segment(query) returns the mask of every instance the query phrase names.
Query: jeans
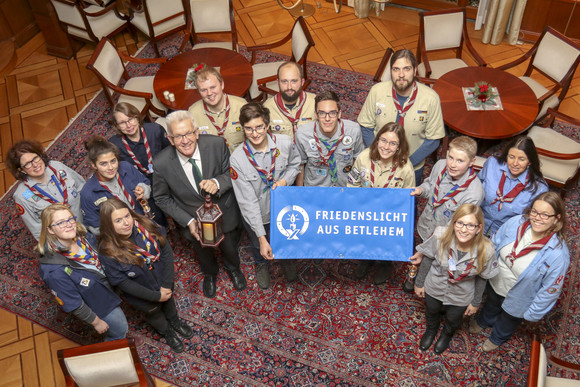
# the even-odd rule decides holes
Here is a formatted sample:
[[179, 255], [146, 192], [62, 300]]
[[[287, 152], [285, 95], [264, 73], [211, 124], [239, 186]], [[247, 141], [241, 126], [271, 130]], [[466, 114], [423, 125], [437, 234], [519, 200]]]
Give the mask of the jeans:
[[110, 326], [105, 335], [104, 341], [109, 341], [121, 339], [125, 338], [128, 330], [128, 324], [126, 318], [122, 310], [119, 306], [114, 309], [106, 316], [100, 319], [106, 322]]
[[502, 309], [502, 305], [505, 298], [497, 294], [488, 282], [486, 291], [487, 295], [487, 298], [477, 319], [478, 325], [485, 328], [491, 326], [492, 330], [489, 340], [496, 345], [500, 345], [509, 339], [524, 319], [510, 315]]
[[[251, 251], [252, 251], [255, 263], [258, 264], [266, 262], [266, 261], [263, 257], [260, 252], [260, 245], [259, 240], [257, 236], [248, 223], [243, 219], [243, 225], [247, 232], [251, 243]], [[266, 239], [270, 242], [270, 224], [263, 224], [266, 232]]]
[[417, 187], [421, 184], [423, 177], [424, 167], [422, 167], [414, 171], [415, 173], [415, 186], [417, 186]]

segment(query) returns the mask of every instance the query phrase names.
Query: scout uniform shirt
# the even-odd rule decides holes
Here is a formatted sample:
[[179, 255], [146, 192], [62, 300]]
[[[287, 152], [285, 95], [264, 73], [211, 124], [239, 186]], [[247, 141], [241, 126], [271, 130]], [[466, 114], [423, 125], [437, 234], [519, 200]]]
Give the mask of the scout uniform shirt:
[[383, 166], [380, 161], [374, 161], [374, 183], [371, 184], [371, 175], [372, 169], [370, 155], [370, 148], [367, 148], [357, 157], [350, 173], [349, 172], [347, 187], [384, 188], [387, 183], [387, 188], [410, 188], [415, 186], [415, 179], [413, 167], [409, 160], [401, 167], [397, 166], [392, 177], [392, 162]]
[[[425, 139], [433, 140], [443, 138], [445, 133], [440, 101], [439, 97], [434, 90], [416, 81], [418, 91], [414, 103], [404, 117], [404, 127], [409, 147], [410, 156], [421, 146]], [[396, 122], [397, 116], [397, 110], [392, 97], [393, 85], [391, 81], [377, 83], [371, 89], [359, 114], [357, 121], [362, 127], [374, 128], [375, 134], [387, 123]], [[425, 164], [422, 160], [414, 169], [419, 169]]]
[[[299, 127], [296, 133], [295, 141], [301, 157], [301, 164], [305, 164], [304, 181], [304, 186], [346, 186], [348, 174], [352, 167], [354, 161], [364, 148], [360, 127], [358, 123], [348, 120], [337, 120], [338, 127], [336, 132], [329, 140], [321, 131], [317, 121], [309, 122]], [[331, 166], [335, 165], [336, 177], [332, 179]], [[319, 141], [318, 146], [314, 135], [315, 128]], [[329, 157], [325, 164], [322, 157]], [[340, 131], [343, 124], [344, 132]], [[330, 151], [334, 152], [329, 156]]]
[[286, 117], [276, 104], [276, 99], [279, 93], [269, 98], [264, 102], [263, 106], [269, 109], [270, 113], [270, 132], [274, 134], [284, 134], [294, 139], [294, 134], [298, 127], [310, 121], [316, 120], [315, 107], [315, 96], [314, 94], [302, 91], [306, 99], [300, 113], [299, 117], [295, 117], [298, 113], [299, 109], [298, 103], [300, 99], [296, 101], [296, 104], [289, 110], [289, 114], [293, 117], [298, 118], [294, 128], [289, 118]]
[[[446, 159], [438, 161], [434, 166], [430, 175], [420, 186], [422, 190], [421, 197], [429, 198], [417, 223], [417, 232], [423, 241], [430, 237], [437, 226], [447, 226], [457, 208], [461, 205], [467, 203], [471, 203], [479, 206], [482, 202], [484, 198], [484, 191], [480, 180], [476, 177], [464, 191], [460, 192], [434, 209], [433, 202], [438, 178], [443, 170], [446, 166]], [[458, 187], [462, 186], [468, 179], [470, 173], [469, 169], [459, 180], [453, 180], [447, 173], [441, 180], [439, 184], [436, 200], [440, 200], [450, 192]]]
[[223, 109], [218, 113], [213, 113], [208, 109], [209, 114], [215, 122], [214, 125], [205, 110], [203, 100], [199, 100], [190, 107], [189, 111], [193, 114], [195, 121], [199, 127], [199, 134], [206, 134], [219, 135], [217, 126], [223, 126], [227, 115], [228, 120], [223, 132], [229, 149], [231, 154], [245, 138], [243, 129], [239, 121], [239, 116], [241, 108], [248, 102], [244, 99], [236, 96], [224, 94], [224, 98], [229, 99], [230, 109], [228, 114], [225, 102]]

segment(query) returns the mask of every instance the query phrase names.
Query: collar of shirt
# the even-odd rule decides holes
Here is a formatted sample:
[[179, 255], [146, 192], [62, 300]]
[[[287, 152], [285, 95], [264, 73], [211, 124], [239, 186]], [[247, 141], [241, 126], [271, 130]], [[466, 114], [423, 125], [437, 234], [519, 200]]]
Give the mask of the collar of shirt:
[[[321, 126], [319, 122], [317, 120], [315, 126], [314, 124], [314, 129], [321, 140], [328, 141], [338, 139], [341, 133], [340, 130], [340, 126], [342, 121], [340, 119], [338, 120], [337, 121], [337, 129], [333, 135], [333, 136], [329, 138], [326, 134], [324, 134], [320, 128]], [[346, 128], [345, 131], [346, 133]]]
[[[272, 139], [272, 137], [276, 135], [272, 134], [271, 136], [267, 136], [268, 142], [268, 152], [271, 150], [276, 148], [276, 144], [275, 143]], [[249, 140], [248, 142], [249, 146], [253, 154], [260, 153], [267, 153], [265, 152], [264, 152], [256, 150], [252, 143]]]
[[196, 162], [200, 170], [202, 169], [201, 163], [201, 159], [200, 155], [199, 148], [197, 145], [192, 156], [190, 157], [185, 156], [178, 151], [176, 149], [176, 152], [183, 168], [187, 165], [190, 165], [189, 160], [193, 158]]
[[507, 164], [508, 163], [504, 163], [500, 165], [499, 169], [506, 172], [506, 175], [507, 179], [512, 180], [512, 181], [517, 180], [523, 184], [525, 184], [527, 175], [529, 172], [529, 168], [527, 168], [525, 172], [520, 174], [519, 176], [514, 179], [511, 177], [511, 173]]

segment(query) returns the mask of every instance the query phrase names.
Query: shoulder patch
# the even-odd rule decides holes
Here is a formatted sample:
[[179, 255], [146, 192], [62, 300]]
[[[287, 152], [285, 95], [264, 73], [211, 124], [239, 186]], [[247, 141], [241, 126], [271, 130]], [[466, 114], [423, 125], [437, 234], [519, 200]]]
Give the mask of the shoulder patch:
[[96, 200], [94, 203], [95, 206], [99, 206], [99, 205], [104, 202], [108, 199], [105, 195], [104, 197], [102, 197]]
[[237, 180], [238, 176], [238, 174], [233, 167], [230, 167], [230, 176], [232, 180]]
[[21, 216], [25, 213], [25, 211], [21, 204], [16, 203], [16, 210], [18, 215]]

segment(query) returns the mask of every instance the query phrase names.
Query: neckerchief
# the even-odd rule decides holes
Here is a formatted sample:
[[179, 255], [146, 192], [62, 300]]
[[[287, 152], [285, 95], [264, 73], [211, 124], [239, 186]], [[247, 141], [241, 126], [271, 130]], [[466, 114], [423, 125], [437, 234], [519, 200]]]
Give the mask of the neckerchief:
[[[387, 188], [390, 183], [390, 182], [394, 176], [397, 169], [397, 166], [394, 159], [392, 163], [390, 174], [386, 183], [382, 188]], [[374, 187], [374, 178], [375, 164], [373, 160], [371, 158], [371, 171], [370, 175], [371, 187]]]
[[306, 92], [302, 91], [298, 99], [296, 106], [297, 109], [295, 117], [291, 115], [290, 111], [288, 111], [284, 103], [282, 98], [281, 93], [277, 93], [274, 97], [274, 101], [280, 111], [292, 124], [293, 133], [294, 135], [297, 128], [302, 111], [304, 105], [306, 101]]
[[[134, 220], [134, 224], [137, 232], [141, 237], [146, 246], [147, 250], [143, 249], [134, 243], [137, 252], [136, 255], [142, 258], [145, 263], [150, 266], [148, 270], [152, 270], [153, 268], [152, 264], [160, 259], [160, 251], [158, 243], [151, 235], [141, 224]], [[151, 244], [154, 248], [156, 250], [156, 254], [151, 254]]]
[[[335, 182], [337, 179], [337, 175], [338, 173], [336, 159], [334, 156], [334, 153], [342, 141], [344, 137], [344, 123], [339, 119], [340, 127], [340, 134], [338, 139], [333, 142], [327, 142], [318, 138], [317, 131], [318, 122], [315, 122], [314, 131], [313, 130], [315, 142], [320, 156], [319, 164], [324, 165], [329, 167], [330, 171], [331, 182]], [[325, 145], [327, 152], [324, 156], [320, 143]]]
[[[230, 105], [228, 96], [224, 93], [225, 99], [225, 115], [224, 120], [222, 126], [218, 126], [209, 109], [205, 102], [203, 102], [203, 105], [205, 113], [208, 118], [217, 131], [219, 136], [225, 138], [225, 129], [229, 121]], [[227, 138], [226, 141], [227, 144]]]
[[[149, 169], [144, 167], [139, 161], [130, 147], [124, 135], [122, 135], [121, 138], [126, 150], [131, 158], [134, 162], [138, 169], [145, 174], [148, 175], [152, 173]], [[144, 128], [140, 128], [141, 135], [143, 139], [146, 150], [148, 163], [150, 166], [153, 163], [151, 150], [149, 145], [148, 140], [143, 129]]]
[[[266, 192], [268, 188], [272, 188], [275, 182], [274, 178], [275, 170], [275, 161], [280, 152], [277, 147], [270, 149], [271, 159], [271, 164], [270, 171], [267, 171], [259, 166], [256, 161], [253, 153], [250, 148], [249, 141], [250, 140], [246, 139], [243, 145], [243, 149], [251, 165], [255, 168], [259, 175], [261, 179], [266, 185], [262, 192]], [[270, 137], [275, 144], [275, 138], [271, 136]]]
[[393, 82], [392, 91], [392, 95], [393, 101], [397, 110], [399, 118], [398, 121], [399, 124], [404, 127], [404, 118], [407, 112], [411, 108], [415, 101], [417, 94], [418, 90], [416, 82], [414, 82], [413, 87], [411, 94], [409, 98], [406, 102], [404, 107], [401, 106], [398, 100], [395, 88]]
[[[135, 202], [132, 197], [127, 191], [122, 183], [119, 173], [117, 171], [116, 178], [118, 183], [120, 187], [123, 192], [125, 197], [129, 202], [132, 209], [135, 209]], [[109, 188], [109, 187], [105, 185], [101, 179], [100, 175], [97, 172], [97, 177], [100, 185], [104, 188], [115, 197], [116, 197], [113, 193]]]
[[[81, 250], [77, 254], [73, 254], [69, 251], [61, 252], [62, 255], [74, 261], [84, 264], [93, 265], [99, 270], [101, 270], [101, 264], [97, 253], [91, 246], [85, 238], [75, 238], [75, 241]], [[84, 250], [85, 254], [81, 255], [80, 252]], [[54, 245], [53, 244], [53, 249], [57, 250]]]
[[39, 188], [35, 185], [31, 186], [25, 183], [25, 186], [29, 189], [36, 195], [52, 204], [60, 203], [64, 204], [68, 204], [68, 193], [65, 181], [63, 177], [56, 171], [56, 169], [49, 165], [47, 166], [53, 173], [51, 180], [55, 185], [63, 198], [62, 202], [54, 198], [49, 194], [43, 190]]
[[466, 190], [472, 181], [477, 177], [473, 168], [470, 168], [470, 172], [468, 177], [464, 184], [460, 186], [456, 185], [439, 200], [436, 199], [439, 193], [439, 187], [441, 182], [444, 178], [447, 173], [447, 166], [441, 172], [437, 180], [434, 190], [434, 194], [432, 200], [432, 205], [434, 209], [440, 206], [461, 192]]
[[504, 170], [501, 178], [496, 193], [497, 197], [490, 203], [490, 205], [494, 204], [499, 201], [498, 207], [498, 211], [501, 211], [504, 202], [509, 203], [513, 202], [513, 201], [518, 194], [524, 190], [527, 185], [529, 181], [529, 173], [527, 174], [526, 179], [524, 185], [520, 182], [509, 192], [504, 196], [503, 191], [507, 174]]
[[[448, 282], [452, 284], [455, 284], [461, 281], [466, 277], [468, 276], [471, 270], [475, 265], [475, 260], [473, 259], [468, 262], [466, 267], [459, 277], [456, 278], [454, 274], [448, 269]], [[450, 247], [448, 254], [448, 260], [453, 258], [452, 257], [452, 250]]]
[[548, 241], [549, 241], [554, 234], [554, 232], [530, 244], [524, 248], [518, 253], [516, 255], [516, 250], [527, 229], [530, 225], [530, 221], [528, 219], [518, 227], [516, 238], [511, 252], [506, 256], [506, 260], [509, 259], [512, 268], [515, 260], [519, 258], [528, 254], [529, 252], [543, 248]]

